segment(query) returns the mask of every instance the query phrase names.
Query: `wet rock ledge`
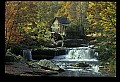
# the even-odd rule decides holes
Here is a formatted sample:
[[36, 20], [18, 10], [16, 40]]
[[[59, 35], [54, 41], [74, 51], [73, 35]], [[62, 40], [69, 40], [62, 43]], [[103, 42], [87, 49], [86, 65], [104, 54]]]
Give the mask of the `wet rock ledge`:
[[40, 61], [36, 60], [38, 61], [26, 61], [23, 57], [19, 55], [20, 56], [11, 55], [14, 56], [15, 60], [14, 58], [14, 61], [6, 61], [5, 64], [5, 75], [8, 76], [47, 76], [45, 75], [49, 76], [47, 75], [58, 74], [60, 72], [65, 71], [58, 66], [56, 65], [51, 61], [46, 59], [38, 60]]

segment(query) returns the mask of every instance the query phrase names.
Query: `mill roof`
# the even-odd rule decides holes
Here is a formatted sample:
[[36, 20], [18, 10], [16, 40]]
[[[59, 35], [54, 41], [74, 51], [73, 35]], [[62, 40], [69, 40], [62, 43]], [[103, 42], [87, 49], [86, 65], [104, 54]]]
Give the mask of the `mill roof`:
[[55, 20], [54, 18], [53, 22], [57, 19], [59, 23], [64, 24], [69, 24], [70, 22], [67, 18], [63, 17], [55, 17]]

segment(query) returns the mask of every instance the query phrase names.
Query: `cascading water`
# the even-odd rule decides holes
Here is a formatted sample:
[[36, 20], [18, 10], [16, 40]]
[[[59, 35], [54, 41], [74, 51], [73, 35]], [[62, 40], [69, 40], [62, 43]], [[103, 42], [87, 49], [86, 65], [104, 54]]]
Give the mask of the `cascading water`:
[[[84, 75], [91, 74], [89, 75], [99, 73], [99, 65], [97, 65], [98, 59], [97, 61], [96, 57], [98, 54], [98, 53], [94, 51], [96, 50], [89, 47], [77, 47], [75, 48], [66, 48], [66, 54], [64, 55], [56, 56], [51, 60], [57, 64], [55, 65], [57, 65], [66, 70], [65, 72], [60, 74], [60, 75], [65, 76], [63, 75], [72, 76], [79, 76], [83, 74]], [[91, 66], [86, 67], [82, 67], [78, 66], [79, 67], [75, 67], [73, 66], [77, 63], [81, 63], [80, 62], [86, 63], [90, 65]]]
[[82, 47], [84, 48], [77, 48], [69, 49], [68, 51], [68, 55], [66, 55], [66, 58], [69, 59], [90, 59], [90, 52], [89, 48], [88, 48]]
[[66, 48], [66, 54], [65, 55], [55, 56], [53, 60], [58, 61], [98, 61], [95, 57], [96, 53], [97, 54], [99, 53], [95, 52], [95, 49], [92, 49], [88, 47], [79, 47], [75, 48]]
[[32, 50], [28, 49], [27, 50], [23, 50], [23, 57], [27, 60], [33, 60], [32, 57], [32, 52], [31, 54]]

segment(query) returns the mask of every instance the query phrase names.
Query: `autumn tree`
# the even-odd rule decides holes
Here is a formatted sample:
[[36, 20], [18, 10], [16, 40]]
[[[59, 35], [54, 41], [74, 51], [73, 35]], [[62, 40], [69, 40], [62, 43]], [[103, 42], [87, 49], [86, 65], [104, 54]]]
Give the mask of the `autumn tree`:
[[101, 55], [102, 53], [101, 59], [107, 59], [112, 56], [115, 56], [116, 54], [116, 2], [89, 2], [88, 14], [87, 16], [88, 20], [91, 25], [92, 32], [93, 31], [96, 35], [96, 39], [99, 43], [96, 45], [99, 47], [98, 50]]
[[10, 45], [18, 43], [22, 37], [19, 32], [15, 25], [16, 21], [15, 17], [17, 12], [18, 12], [17, 8], [20, 3], [21, 2], [13, 1], [6, 1], [5, 4], [5, 40], [6, 48]]
[[[50, 19], [49, 12], [48, 12], [50, 8], [48, 7], [50, 7], [48, 2], [43, 2], [45, 1], [40, 2], [36, 1], [25, 1], [21, 2], [18, 6], [18, 12], [17, 12], [15, 17], [16, 21], [17, 21], [15, 25], [19, 30], [21, 34], [23, 34], [25, 39], [23, 39], [22, 43], [28, 43], [32, 44], [37, 43], [35, 42], [41, 43], [43, 42], [38, 42], [42, 40], [45, 41], [49, 40], [49, 36], [47, 35], [51, 35], [49, 33], [48, 25], [49, 25], [48, 23]], [[28, 41], [33, 39], [36, 39], [36, 42], [34, 41]], [[28, 36], [29, 40], [27, 38]], [[29, 42], [24, 42], [27, 41]], [[49, 6], [46, 6], [47, 5]]]

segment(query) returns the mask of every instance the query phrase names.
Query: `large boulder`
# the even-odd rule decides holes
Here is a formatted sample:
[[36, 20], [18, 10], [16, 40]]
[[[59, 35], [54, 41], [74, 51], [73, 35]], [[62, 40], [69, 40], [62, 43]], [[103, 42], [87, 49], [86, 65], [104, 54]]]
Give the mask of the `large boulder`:
[[45, 59], [41, 60], [38, 62], [39, 65], [45, 69], [48, 69], [56, 71], [63, 71], [63, 69], [62, 69], [57, 65], [52, 62], [52, 61]]

